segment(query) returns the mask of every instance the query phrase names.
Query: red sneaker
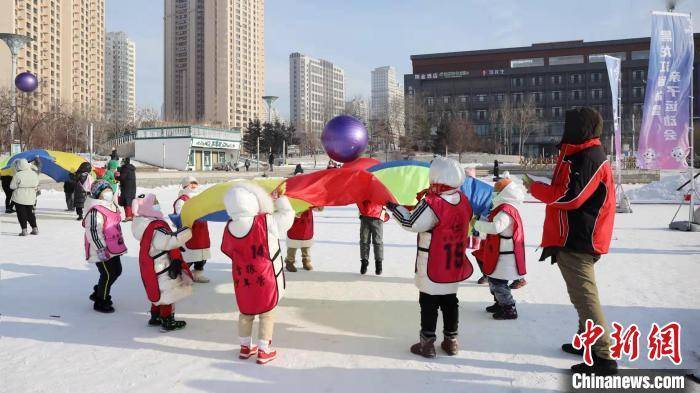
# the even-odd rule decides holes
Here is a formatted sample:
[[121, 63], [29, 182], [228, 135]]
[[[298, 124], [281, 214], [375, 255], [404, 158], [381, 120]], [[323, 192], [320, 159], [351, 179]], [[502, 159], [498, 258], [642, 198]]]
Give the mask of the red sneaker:
[[510, 284], [510, 288], [513, 289], [518, 289], [524, 287], [526, 284], [527, 286], [527, 281], [524, 279], [517, 279], [519, 280], [515, 280]]
[[239, 358], [242, 359], [247, 359], [254, 355], [258, 354], [258, 347], [256, 346], [249, 347], [247, 346], [241, 345], [239, 354]]
[[259, 364], [265, 364], [275, 359], [277, 354], [276, 350], [268, 346], [268, 347], [267, 351], [261, 349], [258, 351], [257, 362]]

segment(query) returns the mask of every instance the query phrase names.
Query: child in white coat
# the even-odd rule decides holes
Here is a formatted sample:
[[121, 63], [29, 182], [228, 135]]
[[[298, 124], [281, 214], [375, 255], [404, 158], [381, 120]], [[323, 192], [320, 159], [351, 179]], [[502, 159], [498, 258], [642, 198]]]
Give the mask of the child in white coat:
[[[287, 198], [283, 196], [274, 199], [257, 184], [250, 182], [241, 182], [234, 185], [225, 195], [224, 202], [227, 212], [231, 219], [225, 227], [221, 250], [232, 259], [232, 271], [236, 300], [240, 312], [238, 326], [240, 349], [239, 358], [247, 359], [257, 354], [257, 363], [264, 364], [276, 358], [277, 351], [271, 347], [275, 310], [284, 293], [285, 287], [282, 257], [278, 239], [293, 225], [294, 212]], [[258, 346], [253, 345], [252, 336], [253, 321], [258, 314], [259, 323]]]
[[524, 234], [522, 221], [518, 211], [524, 198], [524, 191], [520, 186], [506, 178], [498, 181], [494, 187], [493, 208], [489, 215], [487, 220], [475, 222], [474, 228], [483, 240], [481, 248], [473, 253], [481, 265], [483, 273], [487, 275], [491, 292], [496, 300], [495, 304], [486, 308], [487, 312], [493, 313], [493, 319], [516, 319], [518, 315], [508, 281], [521, 279], [526, 273], [526, 266], [524, 246]]
[[179, 250], [192, 236], [191, 230], [186, 227], [174, 233], [165, 220], [159, 204], [154, 194], [139, 195], [132, 203], [132, 210], [135, 217], [132, 224], [132, 232], [135, 238], [140, 241], [139, 262], [142, 281], [151, 304], [151, 317], [148, 323], [151, 326], [161, 326], [161, 331], [165, 332], [181, 329], [186, 326], [186, 322], [175, 320], [173, 304], [191, 295], [192, 291], [192, 277], [187, 265], [183, 260]]
[[435, 344], [438, 309], [442, 310], [444, 339], [441, 344], [443, 351], [452, 356], [458, 354], [458, 325], [459, 321], [457, 292], [460, 282], [468, 278], [474, 271], [465, 253], [467, 243], [469, 223], [472, 217], [472, 209], [467, 197], [458, 189], [464, 181], [464, 173], [457, 161], [437, 156], [431, 163], [429, 174], [430, 187], [425, 195], [418, 198], [419, 202], [410, 212], [405, 208], [392, 203], [387, 204], [402, 228], [408, 231], [418, 232], [415, 274], [415, 284], [419, 290], [419, 299], [421, 319], [420, 341], [409, 349], [412, 353], [428, 358], [436, 357]]

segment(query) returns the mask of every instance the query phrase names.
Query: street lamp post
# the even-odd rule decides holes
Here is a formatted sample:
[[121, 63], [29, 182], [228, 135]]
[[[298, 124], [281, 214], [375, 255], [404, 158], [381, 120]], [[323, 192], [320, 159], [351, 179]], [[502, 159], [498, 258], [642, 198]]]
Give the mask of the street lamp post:
[[[272, 125], [272, 106], [275, 100], [276, 100], [280, 97], [274, 96], [262, 96], [263, 100], [266, 102], [268, 110], [268, 124]], [[258, 139], [258, 154], [259, 156], [259, 137]], [[258, 156], [258, 166], [260, 157]], [[270, 169], [272, 170], [272, 166]], [[271, 145], [270, 148], [272, 148]]]
[[16, 87], [12, 82], [16, 76], [17, 68], [17, 59], [20, 49], [26, 44], [34, 40], [30, 37], [16, 34], [6, 33], [0, 33], [0, 39], [6, 43], [11, 53], [11, 75], [10, 80], [13, 85], [10, 89], [11, 97], [11, 104], [12, 110], [9, 128], [10, 134], [10, 147], [14, 142], [14, 130], [16, 119]]

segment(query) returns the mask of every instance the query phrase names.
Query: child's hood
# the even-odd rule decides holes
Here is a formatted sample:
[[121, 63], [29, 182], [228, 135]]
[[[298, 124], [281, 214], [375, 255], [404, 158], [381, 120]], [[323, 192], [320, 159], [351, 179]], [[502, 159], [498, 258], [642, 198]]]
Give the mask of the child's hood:
[[514, 182], [511, 182], [499, 193], [493, 198], [493, 205], [497, 206], [501, 204], [506, 203], [514, 205], [518, 205], [522, 203], [525, 197], [525, 193], [522, 187], [518, 184]]
[[133, 219], [131, 227], [132, 233], [136, 240], [140, 241], [147, 227], [151, 222], [155, 220], [155, 218], [148, 217], [142, 216], [137, 216]]
[[262, 213], [272, 213], [274, 209], [273, 201], [269, 194], [261, 187], [254, 183], [243, 181], [234, 185], [224, 196], [224, 202], [228, 215], [234, 220], [243, 217], [253, 217]]

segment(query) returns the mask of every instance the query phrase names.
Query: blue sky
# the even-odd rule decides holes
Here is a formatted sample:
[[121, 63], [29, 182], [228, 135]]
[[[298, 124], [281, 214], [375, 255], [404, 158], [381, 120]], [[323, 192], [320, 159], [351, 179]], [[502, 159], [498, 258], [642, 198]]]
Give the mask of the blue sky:
[[[332, 61], [346, 71], [346, 97], [369, 96], [371, 68], [393, 64], [401, 75], [411, 72], [410, 54], [470, 50], [529, 45], [534, 42], [542, 42], [581, 39], [588, 41], [648, 36], [650, 32], [650, 11], [665, 9], [663, 0], [410, 0], [266, 0], [265, 24], [266, 72], [266, 94], [281, 96], [274, 106], [287, 118], [289, 113], [288, 56], [295, 51]], [[163, 99], [163, 0], [106, 0], [106, 31], [125, 31], [136, 44], [137, 62], [137, 106], [160, 109]], [[694, 32], [700, 32], [700, 0], [681, 0], [676, 11], [694, 13]]]

